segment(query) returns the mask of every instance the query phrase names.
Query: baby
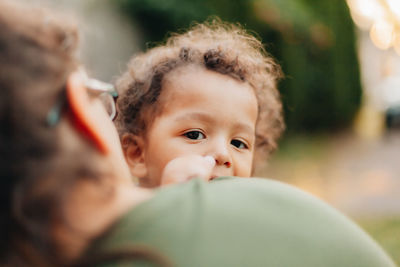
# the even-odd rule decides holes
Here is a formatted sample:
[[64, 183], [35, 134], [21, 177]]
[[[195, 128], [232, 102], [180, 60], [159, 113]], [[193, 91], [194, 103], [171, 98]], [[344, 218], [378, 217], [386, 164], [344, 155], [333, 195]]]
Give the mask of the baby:
[[232, 176], [247, 177], [251, 176], [255, 162], [259, 162], [276, 148], [278, 139], [284, 127], [282, 117], [281, 104], [276, 86], [281, 70], [266, 53], [261, 42], [238, 26], [215, 20], [202, 24], [198, 24], [185, 33], [174, 35], [167, 40], [166, 44], [152, 49], [132, 59], [127, 70], [117, 82], [117, 89], [121, 93], [117, 103], [118, 115], [115, 122], [120, 135], [124, 153], [133, 175], [139, 179], [139, 185], [146, 187], [156, 187], [164, 184], [180, 182], [194, 177], [198, 177], [208, 180], [221, 176]]

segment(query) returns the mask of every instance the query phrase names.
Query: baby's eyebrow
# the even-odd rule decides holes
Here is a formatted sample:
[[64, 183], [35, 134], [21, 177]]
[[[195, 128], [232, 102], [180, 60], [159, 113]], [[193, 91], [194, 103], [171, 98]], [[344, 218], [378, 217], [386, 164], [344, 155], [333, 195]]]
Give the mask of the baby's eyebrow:
[[191, 113], [186, 113], [182, 115], [177, 116], [175, 119], [176, 122], [192, 120], [198, 121], [202, 121], [211, 122], [215, 120], [212, 116], [206, 113], [198, 112], [189, 112]]
[[253, 136], [255, 135], [255, 128], [250, 126], [249, 124], [239, 123], [238, 122], [235, 126], [236, 131], [248, 134], [248, 135]]

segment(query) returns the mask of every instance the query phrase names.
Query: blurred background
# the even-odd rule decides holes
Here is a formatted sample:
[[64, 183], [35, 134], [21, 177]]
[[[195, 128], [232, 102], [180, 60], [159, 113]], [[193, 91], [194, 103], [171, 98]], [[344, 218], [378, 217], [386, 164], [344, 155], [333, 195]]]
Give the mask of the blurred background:
[[107, 81], [112, 81], [125, 70], [126, 63], [133, 54], [160, 43], [172, 32], [187, 28], [194, 21], [201, 22], [215, 14], [224, 20], [241, 24], [254, 33], [265, 43], [267, 51], [281, 64], [285, 75], [279, 86], [284, 106], [287, 129], [279, 148], [266, 165], [257, 172], [257, 176], [270, 177], [295, 185], [323, 199], [357, 221], [367, 231], [372, 234], [400, 265], [400, 0], [186, 0], [21, 0], [55, 8], [76, 18], [82, 30], [82, 58], [92, 75]]

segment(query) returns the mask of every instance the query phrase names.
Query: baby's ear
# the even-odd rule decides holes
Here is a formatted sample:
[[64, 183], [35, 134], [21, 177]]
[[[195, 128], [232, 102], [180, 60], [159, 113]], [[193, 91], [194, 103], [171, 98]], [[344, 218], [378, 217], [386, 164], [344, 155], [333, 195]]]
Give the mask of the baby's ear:
[[145, 163], [144, 156], [144, 142], [143, 137], [127, 133], [123, 135], [121, 139], [122, 146], [125, 158], [127, 162], [130, 169], [132, 175], [140, 179], [147, 176], [147, 167]]

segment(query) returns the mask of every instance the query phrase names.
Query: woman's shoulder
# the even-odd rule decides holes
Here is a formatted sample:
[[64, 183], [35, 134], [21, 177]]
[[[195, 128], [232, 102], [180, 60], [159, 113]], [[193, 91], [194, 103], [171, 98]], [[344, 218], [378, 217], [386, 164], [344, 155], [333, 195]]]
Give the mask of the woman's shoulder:
[[141, 204], [133, 209], [122, 218], [97, 245], [100, 250], [107, 250], [135, 245], [145, 246], [155, 253], [166, 256], [179, 266], [259, 266], [267, 264], [274, 266], [394, 266], [380, 247], [360, 228], [342, 214], [316, 198], [293, 187], [273, 180], [257, 178], [220, 178], [210, 183], [195, 179], [187, 183], [168, 187], [160, 190], [152, 199]]

